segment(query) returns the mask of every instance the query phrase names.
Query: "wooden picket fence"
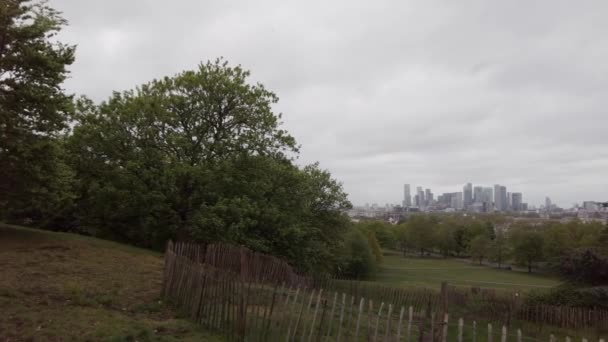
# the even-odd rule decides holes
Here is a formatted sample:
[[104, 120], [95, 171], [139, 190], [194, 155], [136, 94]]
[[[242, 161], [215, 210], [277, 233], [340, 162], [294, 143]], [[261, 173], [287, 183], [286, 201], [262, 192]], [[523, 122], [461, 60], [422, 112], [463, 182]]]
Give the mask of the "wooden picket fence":
[[[235, 272], [236, 266], [227, 270], [216, 267], [219, 263], [209, 264], [201, 262], [200, 255], [185, 253], [181, 246], [172, 245], [165, 253], [165, 267], [162, 290], [162, 296], [185, 312], [195, 321], [206, 327], [223, 333], [229, 340], [242, 341], [402, 341], [519, 341], [541, 341], [524, 335], [520, 329], [508, 329], [506, 324], [477, 324], [475, 320], [467, 326], [463, 317], [451, 323], [448, 312], [436, 311], [436, 307], [422, 301], [417, 302], [415, 297], [401, 299], [401, 304], [371, 298], [377, 294], [359, 289], [357, 294], [352, 286], [350, 291], [329, 290], [300, 284], [288, 284], [284, 279], [280, 282], [261, 276], [251, 277], [250, 273]], [[387, 290], [385, 298], [399, 298]], [[267, 270], [264, 274], [271, 276], [276, 273]], [[548, 341], [558, 341], [551, 334]], [[572, 341], [567, 336], [564, 341]], [[405, 305], [410, 299], [412, 304]]]

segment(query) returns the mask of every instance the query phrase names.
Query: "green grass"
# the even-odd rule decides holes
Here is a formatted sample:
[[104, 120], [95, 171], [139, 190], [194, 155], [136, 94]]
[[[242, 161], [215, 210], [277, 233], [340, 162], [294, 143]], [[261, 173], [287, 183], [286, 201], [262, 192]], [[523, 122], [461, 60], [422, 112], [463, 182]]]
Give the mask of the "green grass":
[[511, 270], [501, 270], [485, 266], [481, 266], [454, 259], [404, 257], [393, 253], [386, 253], [377, 273], [375, 280], [392, 285], [439, 288], [442, 281], [447, 281], [450, 285], [466, 287], [476, 287], [506, 289], [519, 289], [524, 290], [550, 288], [559, 284], [559, 279], [544, 275]]
[[161, 254], [151, 251], [93, 238], [63, 233], [55, 233], [0, 224], [0, 341], [222, 341], [219, 337], [184, 319], [159, 299], [163, 262]]

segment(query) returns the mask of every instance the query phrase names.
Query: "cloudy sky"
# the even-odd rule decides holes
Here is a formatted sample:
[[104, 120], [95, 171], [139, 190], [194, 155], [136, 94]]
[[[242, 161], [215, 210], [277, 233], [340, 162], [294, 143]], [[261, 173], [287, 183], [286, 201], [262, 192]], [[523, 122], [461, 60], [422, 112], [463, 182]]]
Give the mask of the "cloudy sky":
[[78, 45], [77, 59], [66, 87], [69, 91], [103, 101], [114, 90], [126, 90], [151, 79], [195, 68], [199, 62], [223, 56], [232, 64], [240, 64], [252, 71], [252, 80], [263, 83], [281, 97], [275, 111], [284, 113], [284, 125], [303, 147], [298, 163], [318, 162], [342, 182], [353, 203], [400, 203], [403, 182], [431, 188], [435, 193], [461, 191], [465, 181], [480, 185], [505, 184], [509, 191], [523, 191], [525, 201], [539, 205], [547, 195], [563, 207], [585, 200], [608, 200], [608, 1], [436, 1], [430, 0], [407, 1], [219, 1], [183, 0], [177, 1], [107, 0], [103, 1], [51, 0], [51, 5], [62, 11], [71, 24], [61, 35], [62, 41]]

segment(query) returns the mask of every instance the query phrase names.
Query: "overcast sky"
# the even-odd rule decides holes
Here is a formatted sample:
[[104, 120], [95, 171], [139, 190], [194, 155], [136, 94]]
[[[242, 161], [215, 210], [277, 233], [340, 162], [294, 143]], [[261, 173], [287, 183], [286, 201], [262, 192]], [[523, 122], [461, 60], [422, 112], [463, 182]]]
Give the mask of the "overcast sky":
[[585, 200], [608, 200], [608, 1], [426, 1], [215, 1], [51, 0], [50, 4], [62, 12], [71, 25], [62, 32], [60, 40], [78, 45], [77, 56], [66, 90], [101, 101], [114, 90], [125, 90], [155, 78], [195, 68], [199, 62], [223, 56], [232, 64], [239, 64], [252, 71], [252, 81], [263, 83], [281, 98], [275, 110], [284, 114], [284, 125], [302, 146], [299, 164], [317, 161], [343, 183], [353, 203], [401, 203], [403, 183], [431, 188], [435, 193], [461, 191], [465, 182], [481, 185], [506, 184], [508, 191], [523, 191], [524, 201], [539, 205], [547, 195], [563, 207]]

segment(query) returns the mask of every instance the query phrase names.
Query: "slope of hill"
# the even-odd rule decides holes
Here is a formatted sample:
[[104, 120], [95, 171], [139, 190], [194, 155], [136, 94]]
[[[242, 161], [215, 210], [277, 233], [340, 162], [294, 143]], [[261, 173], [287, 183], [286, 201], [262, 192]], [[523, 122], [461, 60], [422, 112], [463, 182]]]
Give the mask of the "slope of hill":
[[161, 254], [107, 241], [70, 234], [41, 231], [0, 224], [0, 341], [221, 341], [218, 337], [206, 332], [166, 306], [159, 300], [163, 262]]

